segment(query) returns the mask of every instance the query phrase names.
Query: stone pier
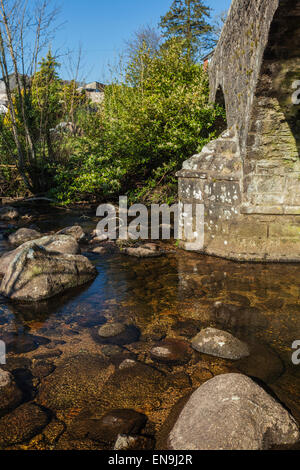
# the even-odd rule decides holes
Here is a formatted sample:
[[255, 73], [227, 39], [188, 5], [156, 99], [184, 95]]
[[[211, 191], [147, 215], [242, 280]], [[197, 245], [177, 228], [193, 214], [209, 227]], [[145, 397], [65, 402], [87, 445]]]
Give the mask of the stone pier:
[[[225, 104], [228, 129], [218, 139], [208, 144], [201, 153], [192, 157], [184, 163], [183, 168], [178, 174], [179, 182], [179, 198], [182, 203], [205, 204], [205, 239], [203, 252], [236, 260], [300, 262], [300, 0], [233, 0], [227, 20], [209, 68], [211, 101]], [[188, 246], [189, 240], [183, 240], [183, 246]]]

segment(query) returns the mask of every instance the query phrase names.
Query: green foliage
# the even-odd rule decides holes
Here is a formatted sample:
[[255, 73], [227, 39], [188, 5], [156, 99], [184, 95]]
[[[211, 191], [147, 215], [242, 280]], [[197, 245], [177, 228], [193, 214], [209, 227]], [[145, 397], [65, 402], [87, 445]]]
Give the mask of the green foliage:
[[161, 18], [160, 27], [162, 28], [164, 37], [169, 40], [175, 37], [182, 40], [187, 54], [188, 60], [195, 61], [201, 50], [203, 52], [211, 47], [211, 37], [213, 29], [211, 25], [206, 21], [210, 16], [211, 9], [204, 4], [202, 0], [174, 0], [169, 11]]
[[83, 113], [80, 119], [80, 126], [83, 130], [83, 136], [69, 139], [68, 143], [71, 156], [67, 165], [61, 165], [55, 177], [56, 189], [52, 192], [59, 200], [68, 202], [72, 200], [93, 199], [97, 200], [116, 199], [119, 195], [127, 194], [132, 201], [139, 199], [149, 202], [173, 201], [176, 196], [177, 186], [175, 175], [184, 160], [200, 149], [215, 136], [216, 130], [214, 124], [223, 114], [223, 110], [208, 104], [208, 78], [202, 67], [192, 63], [187, 59], [182, 41], [173, 39], [155, 55], [144, 47], [139, 50], [126, 69], [126, 82], [113, 84], [105, 88], [105, 101], [95, 114]]
[[[22, 117], [22, 110], [19, 94], [14, 97], [14, 106], [22, 150], [27, 157], [25, 170], [36, 192], [47, 192], [61, 202], [66, 204], [76, 201], [111, 201], [118, 200], [119, 195], [128, 195], [131, 202], [140, 201], [147, 203], [173, 203], [177, 196], [177, 185], [176, 172], [181, 168], [183, 161], [202, 149], [205, 144], [217, 135], [219, 122], [224, 119], [224, 110], [209, 103], [208, 77], [202, 66], [194, 63], [186, 53], [186, 41], [180, 38], [172, 38], [155, 50], [143, 41], [123, 71], [124, 81], [116, 81], [105, 88], [105, 98], [103, 103], [96, 105], [89, 102], [85, 94], [77, 91], [76, 81], [65, 83], [60, 80], [57, 71], [59, 65], [50, 53], [41, 61], [39, 70], [30, 81], [30, 85], [23, 93], [27, 120], [34, 152], [28, 152], [28, 142]], [[11, 112], [0, 118], [0, 140], [1, 164], [9, 165], [16, 160], [17, 151], [12, 134]], [[2, 171], [2, 177], [11, 182], [11, 172]]]
[[[59, 65], [49, 50], [46, 58], [42, 59], [39, 65], [39, 69], [31, 79], [27, 79], [27, 83], [22, 90], [21, 95], [16, 92], [13, 96], [13, 105], [16, 118], [19, 143], [21, 151], [25, 158], [23, 171], [35, 192], [44, 192], [53, 186], [53, 176], [56, 172], [55, 168], [65, 154], [62, 139], [55, 129], [62, 121], [73, 121], [77, 111], [86, 100], [85, 96], [77, 92], [75, 81], [65, 85], [59, 78], [57, 70]], [[13, 129], [11, 113], [0, 117], [0, 138], [1, 164], [14, 164], [17, 160], [18, 151], [13, 136]], [[26, 117], [27, 129], [24, 125], [24, 112]]]

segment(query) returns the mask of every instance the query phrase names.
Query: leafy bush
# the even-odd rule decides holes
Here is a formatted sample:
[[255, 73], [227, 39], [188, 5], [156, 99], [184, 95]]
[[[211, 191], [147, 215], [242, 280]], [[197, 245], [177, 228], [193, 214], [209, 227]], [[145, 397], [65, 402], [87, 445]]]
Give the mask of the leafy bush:
[[83, 131], [83, 137], [68, 137], [66, 144], [70, 156], [67, 163], [56, 166], [55, 187], [52, 192], [60, 201], [68, 203], [75, 200], [90, 199], [98, 200], [115, 199], [120, 195], [127, 194], [132, 201], [139, 199], [149, 202], [173, 201], [176, 196], [177, 183], [175, 174], [185, 160], [198, 151], [219, 132], [215, 124], [224, 118], [224, 110], [209, 103], [208, 77], [202, 66], [194, 64], [187, 60], [182, 43], [177, 40], [171, 40], [155, 54], [143, 46], [126, 67], [124, 83], [117, 82], [105, 88], [105, 100], [96, 112], [83, 112], [78, 116], [79, 125]]

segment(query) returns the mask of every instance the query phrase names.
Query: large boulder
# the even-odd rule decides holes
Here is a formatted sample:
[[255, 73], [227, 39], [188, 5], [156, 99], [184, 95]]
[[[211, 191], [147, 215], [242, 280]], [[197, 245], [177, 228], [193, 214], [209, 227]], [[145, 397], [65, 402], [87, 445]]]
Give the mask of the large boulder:
[[36, 230], [27, 228], [21, 228], [14, 233], [9, 236], [8, 239], [11, 244], [17, 246], [19, 246], [29, 241], [34, 240], [41, 238], [41, 233]]
[[56, 252], [51, 252], [31, 242], [29, 246], [22, 248], [17, 254], [9, 265], [6, 273], [1, 283], [0, 292], [4, 296], [13, 300], [24, 301], [37, 301], [50, 298], [70, 288], [77, 287], [86, 283], [94, 278], [97, 273], [96, 269], [88, 259], [80, 255], [60, 254]]
[[18, 218], [19, 217], [19, 213], [18, 210], [13, 207], [9, 206], [5, 206], [5, 207], [0, 208], [0, 220], [7, 221], [13, 220]]
[[69, 235], [53, 235], [45, 236], [39, 239], [35, 240], [35, 244], [44, 248], [49, 251], [66, 254], [80, 254], [80, 249], [78, 244], [74, 237]]
[[218, 357], [227, 359], [236, 360], [249, 356], [249, 349], [247, 345], [243, 342], [229, 333], [225, 331], [220, 330], [213, 328], [205, 328], [193, 338], [192, 342], [192, 346], [196, 351], [210, 355]]
[[22, 250], [28, 247], [31, 247], [33, 243], [36, 245], [44, 248], [51, 252], [54, 252], [66, 254], [80, 254], [80, 249], [78, 244], [74, 237], [65, 235], [50, 235], [52, 236], [47, 236], [36, 239], [33, 241], [29, 241], [23, 244], [14, 250], [3, 254], [0, 259], [0, 275], [4, 275], [6, 273], [9, 266], [15, 258]]
[[175, 424], [168, 437], [167, 448], [174, 450], [265, 450], [277, 446], [291, 445], [297, 443], [300, 437], [298, 425], [294, 419], [285, 408], [248, 377], [241, 374], [224, 374], [216, 377], [201, 385], [191, 396], [183, 408]]
[[76, 240], [78, 242], [86, 237], [86, 235], [81, 226], [77, 225], [73, 226], [67, 227], [57, 232], [58, 235], [68, 235], [73, 236]]

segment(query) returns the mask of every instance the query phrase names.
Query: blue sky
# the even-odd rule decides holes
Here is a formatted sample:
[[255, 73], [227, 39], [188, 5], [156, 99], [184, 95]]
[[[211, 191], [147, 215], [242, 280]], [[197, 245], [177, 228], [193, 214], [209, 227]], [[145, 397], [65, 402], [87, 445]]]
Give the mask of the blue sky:
[[[62, 7], [59, 20], [63, 25], [58, 32], [52, 47], [62, 53], [67, 49], [72, 50], [78, 50], [79, 44], [82, 44], [83, 56], [80, 78], [88, 81], [97, 80], [106, 82], [110, 79], [109, 63], [113, 65], [117, 60], [124, 47], [125, 40], [130, 38], [139, 27], [146, 24], [156, 26], [160, 19], [170, 8], [173, 0], [84, 0], [58, 0], [57, 3]], [[213, 15], [229, 8], [231, 0], [204, 0], [214, 11]], [[61, 74], [63, 78], [70, 78], [68, 59], [62, 55], [60, 61], [62, 65]]]

